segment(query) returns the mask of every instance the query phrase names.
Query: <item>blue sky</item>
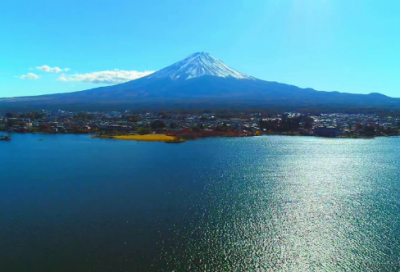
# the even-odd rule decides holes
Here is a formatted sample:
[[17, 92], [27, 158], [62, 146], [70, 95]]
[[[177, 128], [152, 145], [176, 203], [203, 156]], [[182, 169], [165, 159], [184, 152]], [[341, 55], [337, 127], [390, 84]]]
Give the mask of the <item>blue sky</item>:
[[319, 90], [358, 93], [380, 92], [395, 97], [400, 97], [400, 15], [400, 0], [377, 1], [357, 0], [204, 0], [200, 1], [174, 0], [167, 1], [101, 0], [1, 0], [0, 5], [0, 97], [8, 97], [77, 91], [125, 81], [165, 67], [195, 52], [206, 51], [239, 71], [261, 79], [292, 84], [302, 87], [311, 87]]

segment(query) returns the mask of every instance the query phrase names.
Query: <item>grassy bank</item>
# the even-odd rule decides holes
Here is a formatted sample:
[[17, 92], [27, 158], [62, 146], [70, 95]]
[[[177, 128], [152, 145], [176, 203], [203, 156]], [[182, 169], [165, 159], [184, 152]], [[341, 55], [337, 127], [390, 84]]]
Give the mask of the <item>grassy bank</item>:
[[112, 136], [104, 136], [106, 137], [100, 136], [100, 138], [109, 138], [119, 140], [130, 140], [141, 141], [158, 142], [162, 142], [175, 141], [176, 139], [176, 137], [164, 135], [165, 134], [152, 134], [140, 135], [136, 134], [138, 135], [132, 135]]

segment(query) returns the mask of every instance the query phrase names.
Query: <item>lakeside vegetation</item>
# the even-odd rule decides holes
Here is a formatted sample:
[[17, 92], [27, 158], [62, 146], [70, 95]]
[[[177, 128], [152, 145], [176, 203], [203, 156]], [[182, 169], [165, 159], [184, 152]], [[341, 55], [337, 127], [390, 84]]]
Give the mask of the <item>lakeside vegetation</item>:
[[131, 140], [138, 141], [157, 142], [167, 142], [178, 141], [177, 137], [169, 136], [168, 136], [164, 134], [146, 134], [144, 135], [134, 134], [132, 135], [117, 135], [119, 136], [104, 135], [94, 136], [93, 138], [113, 139], [118, 140]]

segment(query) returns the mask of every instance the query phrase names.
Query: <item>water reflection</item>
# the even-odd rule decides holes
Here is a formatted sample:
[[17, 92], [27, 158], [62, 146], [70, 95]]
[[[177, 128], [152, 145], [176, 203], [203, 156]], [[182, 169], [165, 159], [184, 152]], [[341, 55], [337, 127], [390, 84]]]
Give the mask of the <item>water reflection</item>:
[[[194, 226], [196, 231], [188, 234], [184, 257], [179, 256], [179, 262], [174, 255], [169, 260], [171, 266], [180, 271], [334, 271], [340, 270], [359, 271], [391, 271], [398, 267], [399, 255], [394, 253], [400, 246], [397, 240], [392, 240], [399, 231], [399, 227], [393, 228], [393, 220], [399, 222], [399, 202], [393, 203], [386, 187], [397, 187], [399, 181], [393, 163], [399, 166], [398, 160], [394, 161], [391, 144], [379, 143], [308, 139], [299, 142], [286, 138], [272, 138], [268, 140], [262, 139], [244, 144], [238, 152], [233, 141], [231, 156], [215, 169], [220, 169], [216, 175], [208, 178], [207, 193], [204, 197], [204, 202], [209, 204], [203, 211], [203, 216]], [[391, 207], [391, 212], [385, 212], [383, 207]], [[255, 148], [257, 155], [248, 156], [244, 155], [253, 153]]]

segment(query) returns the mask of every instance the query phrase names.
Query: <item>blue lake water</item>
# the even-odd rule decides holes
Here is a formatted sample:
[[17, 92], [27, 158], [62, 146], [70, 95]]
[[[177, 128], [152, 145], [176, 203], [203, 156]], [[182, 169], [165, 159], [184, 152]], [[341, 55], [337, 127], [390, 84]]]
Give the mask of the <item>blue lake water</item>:
[[95, 139], [80, 135], [52, 135], [14, 134], [12, 142], [0, 142], [0, 271], [14, 272], [151, 271], [398, 271], [400, 267], [400, 138], [354, 139], [327, 139], [308, 137], [282, 137], [222, 138], [191, 141], [181, 144], [152, 143]]

